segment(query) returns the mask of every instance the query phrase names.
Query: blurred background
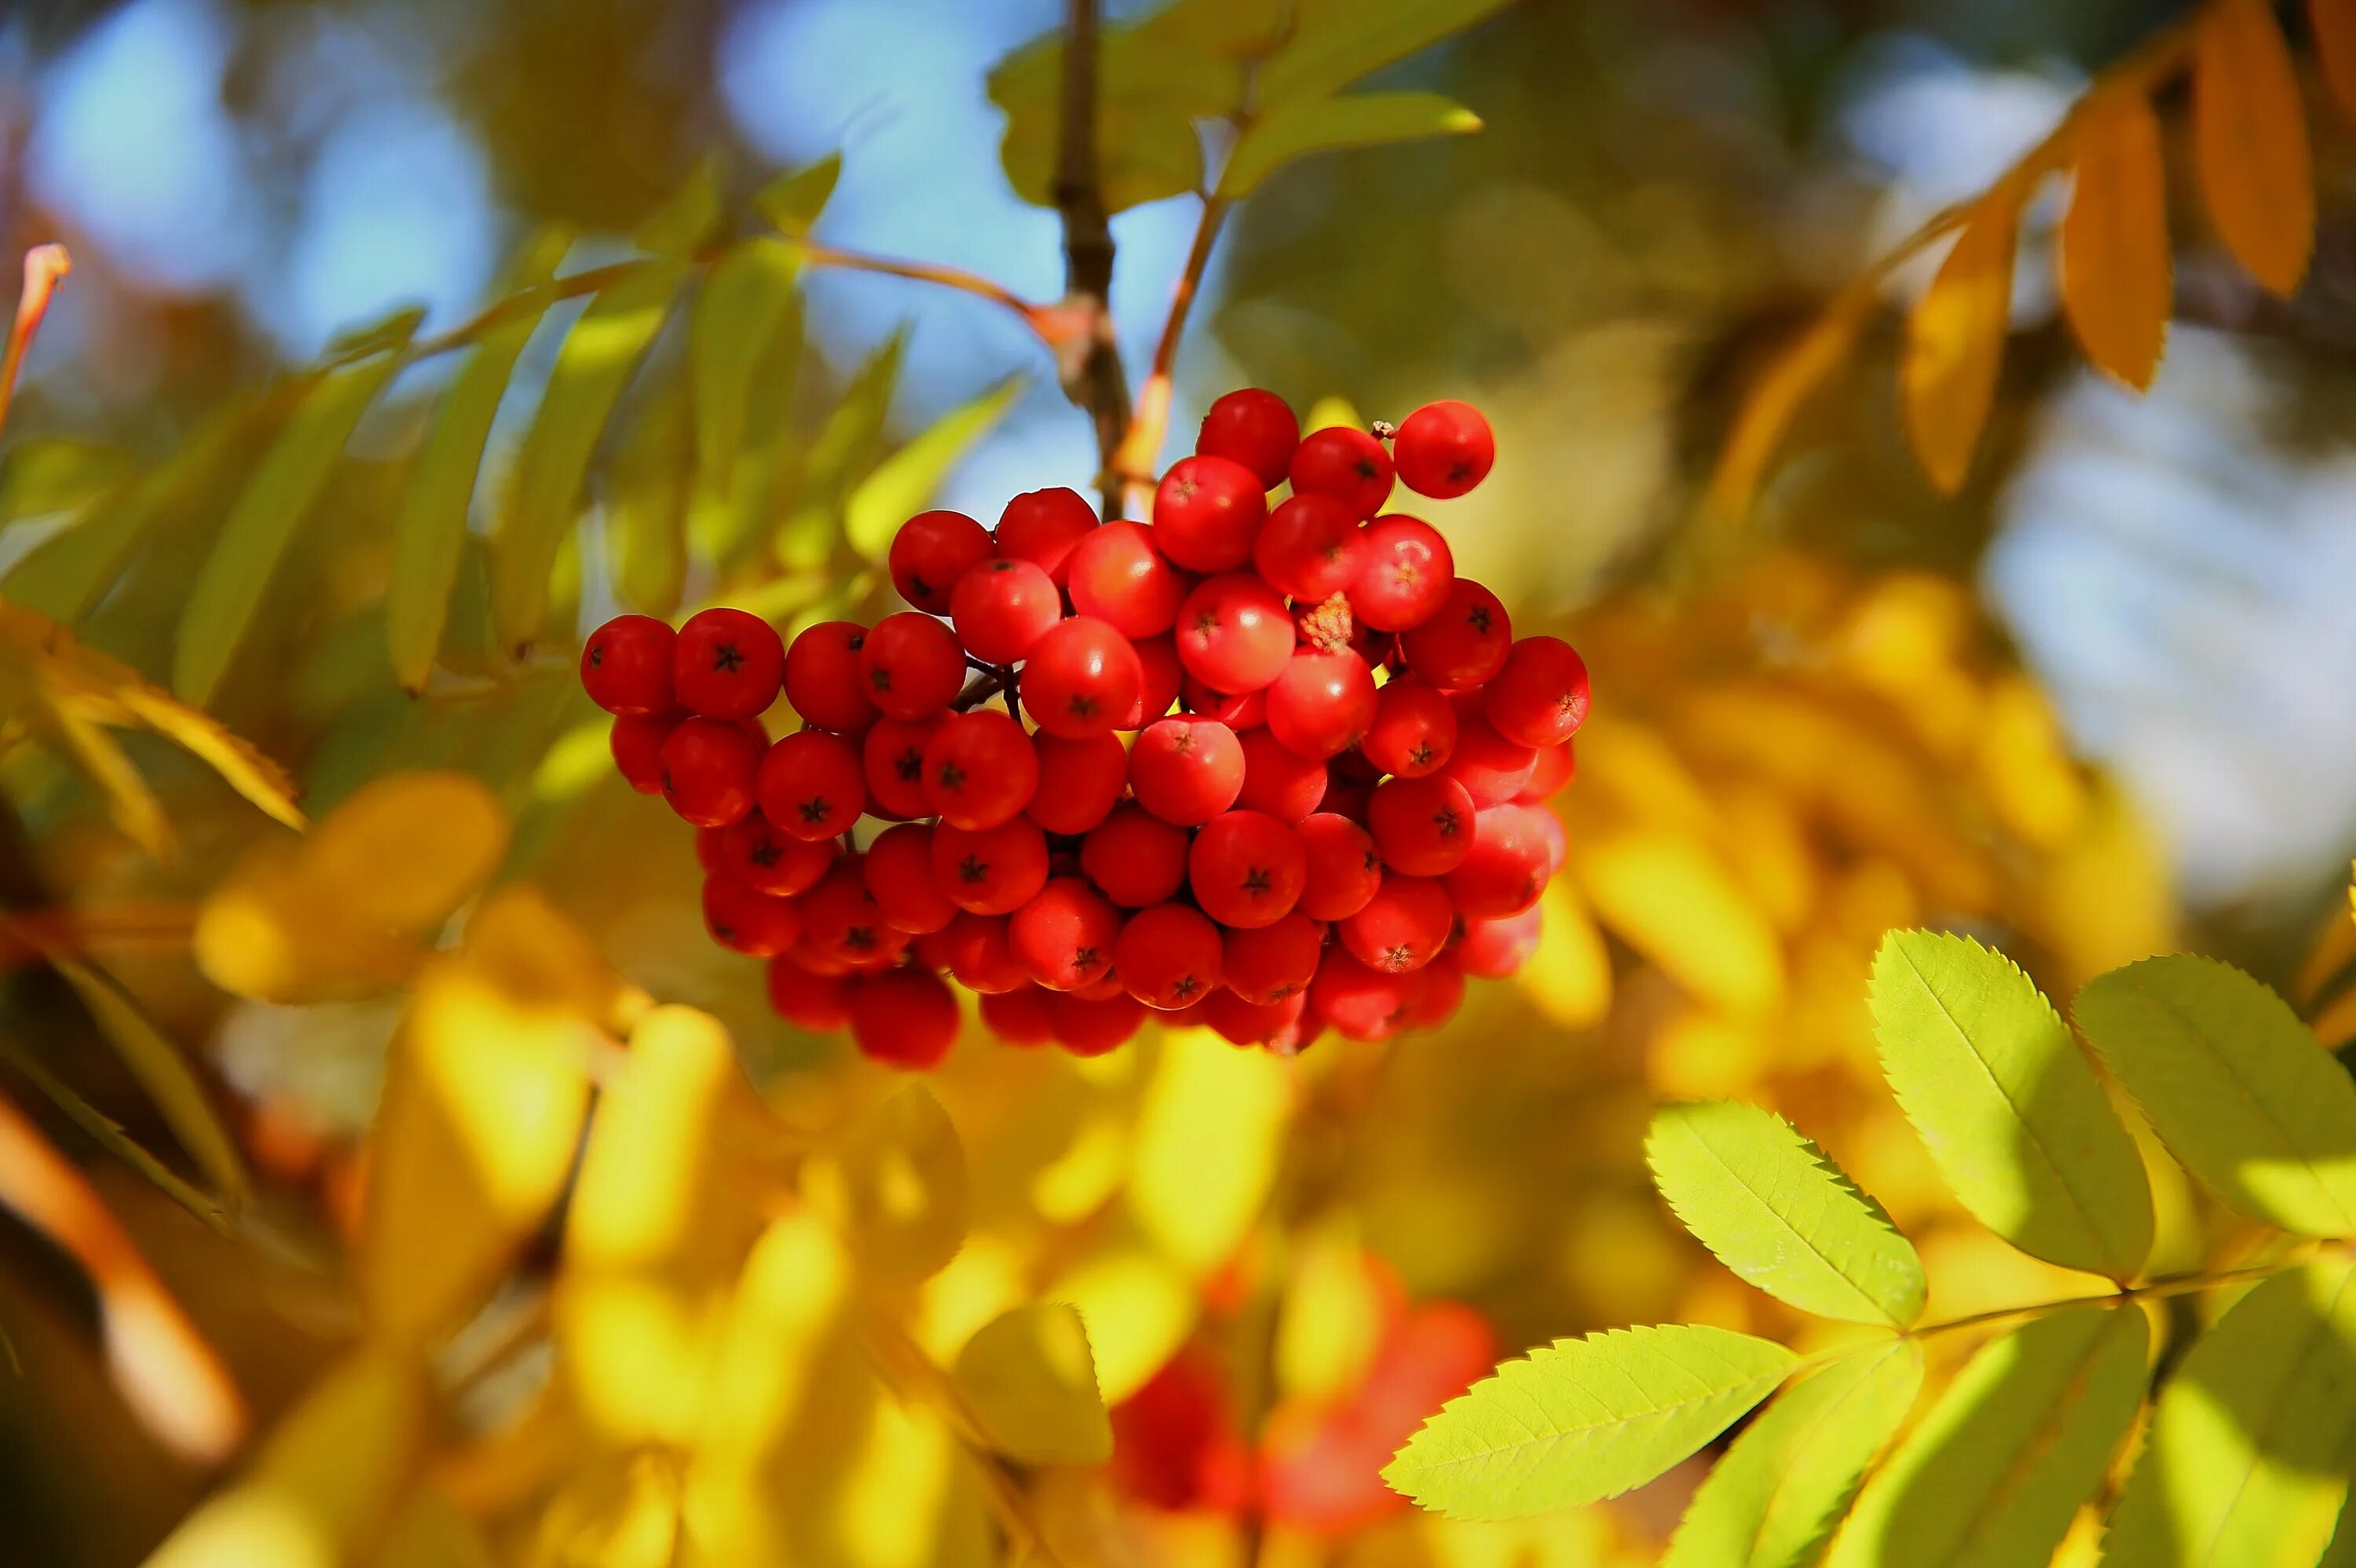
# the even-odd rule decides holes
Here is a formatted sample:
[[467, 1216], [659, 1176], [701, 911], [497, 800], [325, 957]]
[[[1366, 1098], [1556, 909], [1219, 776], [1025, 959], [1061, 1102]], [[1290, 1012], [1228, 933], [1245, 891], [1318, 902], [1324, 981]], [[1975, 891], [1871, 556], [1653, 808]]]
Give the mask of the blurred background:
[[[1562, 811], [1574, 849], [1530, 971], [1474, 990], [1448, 1030], [1375, 1048], [1328, 1040], [1292, 1064], [1170, 1038], [1084, 1064], [968, 1037], [937, 1083], [972, 1172], [971, 1239], [913, 1311], [945, 1359], [1000, 1300], [1078, 1301], [1123, 1449], [1112, 1470], [1025, 1477], [1067, 1561], [1528, 1562], [1650, 1562], [1694, 1476], [1570, 1519], [1483, 1531], [1405, 1517], [1367, 1485], [1391, 1404], [1547, 1337], [1672, 1317], [1804, 1332], [1682, 1238], [1645, 1180], [1640, 1141], [1656, 1099], [1734, 1094], [1782, 1108], [1926, 1242], [1934, 1317], [2071, 1291], [1956, 1214], [1879, 1086], [1860, 997], [1879, 932], [1925, 923], [1998, 939], [2058, 995], [2115, 963], [2184, 945], [2227, 955], [2287, 989], [2356, 849], [2356, 453], [2348, 445], [2356, 278], [2347, 134], [2315, 112], [2321, 225], [2314, 273], [2296, 299], [2267, 297], [2207, 240], [2198, 198], [2179, 193], [2178, 314], [2156, 388], [2138, 399], [2083, 366], [2058, 317], [2048, 261], [2059, 190], [2030, 208], [1992, 436], [1960, 497], [1937, 497], [1904, 450], [1888, 318], [1803, 417], [1744, 527], [1700, 525], [1696, 500], [1730, 413], [1781, 333], [1930, 213], [1977, 189], [2051, 127], [2094, 70], [2184, 7], [2158, 3], [1523, 0], [1382, 79], [1446, 91], [1484, 119], [1482, 135], [1312, 159], [1282, 171], [1230, 221], [1179, 361], [1170, 459], [1218, 391], [1247, 383], [1390, 419], [1440, 396], [1478, 402], [1500, 437], [1494, 479], [1431, 516], [1525, 631], [1559, 630], [1586, 653], [1598, 695]], [[776, 170], [843, 155], [821, 242], [965, 267], [1041, 301], [1061, 291], [1058, 221], [1009, 186], [987, 70], [1059, 18], [1052, 0], [134, 0], [114, 5], [20, 0], [0, 10], [0, 251], [62, 239], [76, 266], [31, 354], [0, 461], [0, 574], [92, 518], [112, 485], [209, 438], [228, 443], [71, 618], [87, 642], [166, 680], [178, 603], [258, 440], [217, 423], [350, 329], [416, 303], [430, 335], [480, 309], [529, 234], [570, 227], [574, 267], [614, 258], [709, 155], [734, 202]], [[880, 1098], [882, 1074], [766, 1015], [755, 969], [703, 941], [688, 830], [616, 781], [562, 647], [517, 666], [455, 612], [435, 684], [412, 698], [386, 663], [381, 600], [401, 486], [452, 357], [411, 367], [359, 427], [211, 709], [299, 777], [315, 816], [390, 772], [455, 766], [489, 784], [516, 824], [506, 875], [537, 881], [632, 983], [723, 1018], [753, 1079], [798, 1126], [831, 1125]], [[268, 1189], [272, 1240], [216, 1237], [0, 1072], [91, 1181], [228, 1365], [262, 1431], [355, 1332], [333, 1239], [402, 993], [296, 1006], [223, 995], [166, 944], [111, 964], [145, 1016], [195, 1060]], [[109, 1382], [81, 1275], [34, 1232], [0, 1226], [0, 1559], [68, 1568], [139, 1562], [220, 1475], [155, 1441]], [[860, 272], [808, 272], [801, 343], [766, 438], [805, 452], [901, 332], [884, 448], [1022, 372], [1027, 387], [937, 493], [987, 522], [1016, 491], [1089, 482], [1093, 439], [1021, 322], [969, 295]], [[199, 902], [269, 825], [162, 745], [132, 751], [170, 805], [182, 853], [159, 867], [110, 827], [100, 797], [53, 761], [10, 752], [0, 887], [14, 908]], [[999, 1561], [995, 1518], [958, 1458], [870, 1413], [818, 1562]], [[649, 1563], [582, 1496], [639, 1497], [638, 1448], [597, 1444], [506, 1490], [453, 1484], [470, 1542], [506, 1561]], [[63, 1078], [152, 1148], [170, 1145], [79, 990], [20, 965], [0, 1001], [11, 1056]], [[666, 471], [620, 421], [562, 610], [577, 628], [626, 606], [669, 613], [736, 580], [698, 560], [650, 606], [605, 551]], [[1183, 196], [1119, 214], [1113, 311], [1141, 377], [1200, 210]], [[872, 611], [884, 590], [781, 544], [781, 621]], [[485, 491], [505, 472], [571, 316], [560, 308], [531, 338], [492, 433]], [[841, 501], [785, 486], [749, 529], [841, 524]], [[2199, 1259], [2213, 1219], [2179, 1179], [2162, 1251]], [[668, 339], [624, 401], [659, 411]], [[456, 1465], [479, 1410], [431, 1437]]]

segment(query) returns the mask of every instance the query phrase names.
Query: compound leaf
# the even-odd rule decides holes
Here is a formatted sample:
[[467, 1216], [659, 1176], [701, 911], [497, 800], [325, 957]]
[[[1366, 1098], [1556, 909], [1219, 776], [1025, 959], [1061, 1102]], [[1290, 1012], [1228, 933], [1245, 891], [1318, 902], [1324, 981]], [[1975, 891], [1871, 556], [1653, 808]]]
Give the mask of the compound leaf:
[[2018, 197], [2001, 186], [1977, 200], [1932, 283], [1909, 314], [1901, 371], [1901, 389], [1910, 442], [1923, 470], [1940, 492], [1951, 495], [1961, 489], [1994, 400], [2008, 326], [2018, 219]]
[[1089, 1341], [1078, 1311], [1067, 1303], [1038, 1303], [1010, 1309], [979, 1329], [956, 1359], [955, 1385], [991, 1444], [1001, 1452], [1027, 1464], [1098, 1464], [1112, 1455], [1112, 1431], [1098, 1384]]
[[2192, 80], [2194, 161], [2203, 196], [2223, 244], [2260, 283], [2282, 296], [2294, 293], [2307, 270], [2313, 248], [2315, 206], [2302, 92], [2286, 40], [2266, 0], [2222, 0], [2204, 10], [2197, 25]]
[[1257, 120], [1239, 140], [1221, 173], [1217, 194], [1227, 200], [1250, 195], [1275, 170], [1293, 159], [1313, 153], [1477, 132], [1483, 127], [1480, 118], [1462, 105], [1438, 93], [1409, 91], [1364, 94], [1312, 101], [1279, 110]]
[[2136, 390], [2147, 389], [2160, 359], [2173, 302], [2165, 168], [2158, 118], [2142, 92], [2122, 87], [2100, 93], [2083, 112], [2073, 141], [2072, 195], [2060, 230], [2058, 261], [2064, 313], [2086, 356], [2095, 366]]
[[1272, 114], [1290, 105], [1326, 98], [1369, 73], [1403, 59], [1444, 38], [1466, 29], [1505, 7], [1506, 0], [1300, 0], [1290, 33], [1262, 70], [1256, 88], [1261, 112]]
[[745, 412], [755, 374], [791, 313], [799, 266], [798, 252], [784, 240], [756, 237], [729, 251], [712, 269], [691, 317], [688, 353], [694, 409], [696, 468], [700, 488], [723, 497], [729, 493], [745, 429]]

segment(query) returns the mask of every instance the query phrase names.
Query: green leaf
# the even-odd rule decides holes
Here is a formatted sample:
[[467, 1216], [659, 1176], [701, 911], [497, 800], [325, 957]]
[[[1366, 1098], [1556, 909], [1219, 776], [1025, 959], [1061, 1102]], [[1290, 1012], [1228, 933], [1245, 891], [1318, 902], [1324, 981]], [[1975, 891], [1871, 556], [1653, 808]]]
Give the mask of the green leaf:
[[955, 1385], [991, 1446], [1025, 1464], [1093, 1465], [1110, 1458], [1113, 1435], [1098, 1384], [1090, 1344], [1078, 1312], [1067, 1303], [1041, 1303], [1012, 1308], [980, 1328], [958, 1354], [953, 1376]]
[[179, 1047], [165, 1034], [136, 999], [109, 974], [60, 954], [47, 955], [51, 966], [76, 991], [93, 1019], [162, 1115], [166, 1124], [208, 1179], [240, 1210], [250, 1200], [252, 1187], [234, 1141]]
[[490, 551], [492, 613], [499, 640], [510, 651], [525, 647], [541, 633], [550, 603], [550, 580], [561, 548], [573, 530], [586, 470], [616, 400], [661, 328], [688, 267], [681, 261], [650, 261], [598, 295], [568, 332], [533, 425], [521, 444]]
[[906, 336], [905, 327], [895, 331], [856, 372], [808, 453], [795, 505], [777, 531], [777, 562], [789, 570], [807, 570], [828, 564], [841, 536], [844, 510], [850, 492], [875, 468], [904, 356]]
[[688, 349], [695, 413], [695, 452], [699, 488], [723, 498], [729, 494], [745, 429], [745, 412], [755, 374], [793, 311], [800, 253], [782, 240], [757, 238], [733, 248], [712, 268], [691, 314]]
[[1574, 1507], [1607, 1499], [1649, 1481], [1689, 1456], [1769, 1393], [1795, 1364], [1792, 1352], [1772, 1342], [1713, 1327], [1688, 1325], [1619, 1330], [1557, 1341], [1507, 1363], [1429, 1419], [1382, 1473], [1388, 1485], [1425, 1508], [1459, 1519], [1494, 1520]]
[[712, 233], [723, 213], [722, 185], [718, 159], [710, 155], [700, 159], [680, 188], [650, 213], [634, 236], [637, 248], [655, 254], [682, 256], [691, 253]]
[[2143, 1268], [2155, 1224], [2148, 1184], [2133, 1142], [2062, 1020], [2029, 978], [2008, 959], [1964, 937], [1912, 930], [1886, 934], [1873, 962], [1870, 1000], [1885, 1074], [1950, 1188], [1976, 1217], [2022, 1251], [2058, 1264], [2127, 1280]]
[[1300, 0], [1291, 36], [1259, 74], [1256, 92], [1261, 112], [1269, 115], [1291, 105], [1326, 98], [1365, 75], [1397, 62], [1502, 10], [1509, 0]]
[[1913, 1340], [1898, 1340], [1835, 1362], [1787, 1391], [1739, 1436], [1695, 1494], [1659, 1568], [1807, 1568], [1818, 1560], [1872, 1460], [1906, 1418], [1920, 1391], [1923, 1372], [1920, 1346]]
[[2277, 1275], [2253, 1288], [2194, 1344], [2160, 1394], [2148, 1441], [2112, 1520], [2105, 1562], [2129, 1568], [2165, 1564], [2302, 1564], [2315, 1563], [2331, 1538], [2348, 1483], [2349, 1446], [2356, 1423], [2356, 1264], [2331, 1258]]
[[1483, 123], [1470, 109], [1435, 92], [1409, 92], [1368, 94], [1310, 101], [1272, 112], [1254, 123], [1237, 143], [1221, 175], [1217, 195], [1231, 201], [1250, 195], [1275, 170], [1293, 159], [1317, 152], [1380, 144], [1480, 131]]
[[491, 425], [522, 350], [546, 311], [547, 299], [534, 292], [551, 278], [572, 242], [569, 231], [551, 229], [540, 231], [526, 246], [506, 278], [509, 294], [503, 320], [483, 335], [441, 401], [411, 476], [398, 517], [386, 611], [389, 654], [397, 680], [412, 694], [423, 688], [439, 650], [468, 521], [469, 506]]
[[2265, 986], [2228, 964], [2182, 955], [2148, 959], [2103, 976], [2083, 987], [2073, 1007], [2074, 1019], [2113, 1073], [2134, 1097], [2172, 1153], [2226, 1202], [2242, 1213], [2300, 1233], [2329, 1238], [2356, 1235], [2356, 1083], [2285, 1002]]
[[224, 1201], [200, 1190], [170, 1168], [115, 1123], [13, 1042], [0, 1039], [0, 1061], [5, 1061], [100, 1146], [151, 1182], [215, 1232], [228, 1238], [238, 1233]]
[[115, 485], [124, 467], [123, 454], [113, 447], [67, 438], [25, 440], [0, 455], [0, 528], [20, 521], [81, 508]]
[[1803, 1310], [1833, 1318], [1905, 1328], [1921, 1315], [1927, 1287], [1919, 1256], [1880, 1208], [1858, 1189], [1815, 1145], [1775, 1114], [1755, 1106], [1712, 1103], [1664, 1107], [1655, 1117], [1646, 1150], [1656, 1185], [1681, 1221], [1738, 1276]]
[[609, 563], [620, 599], [633, 609], [668, 620], [680, 605], [689, 565], [687, 525], [693, 475], [691, 422], [684, 389], [668, 383], [649, 399], [626, 444], [614, 461], [610, 501], [605, 512]]
[[754, 207], [781, 233], [794, 240], [808, 239], [837, 186], [842, 165], [841, 154], [837, 151], [809, 165], [780, 175], [763, 185], [753, 197]]
[[351, 432], [403, 361], [399, 351], [388, 351], [315, 379], [241, 494], [194, 581], [179, 624], [173, 675], [174, 694], [200, 708], [213, 698], [287, 548], [323, 489]]
[[2031, 1322], [1979, 1350], [1866, 1488], [1832, 1547], [1831, 1568], [1873, 1568], [1903, 1563], [1910, 1568], [2009, 1568], [2047, 1562], [2079, 1506], [2094, 1491], [2143, 1400], [2148, 1328], [2141, 1309], [2125, 1305], [2069, 1307]]
[[882, 562], [900, 525], [926, 507], [946, 477], [976, 442], [996, 425], [1026, 389], [1026, 377], [1011, 377], [979, 397], [949, 411], [882, 463], [851, 493], [845, 507], [845, 535], [850, 546], [866, 560]]

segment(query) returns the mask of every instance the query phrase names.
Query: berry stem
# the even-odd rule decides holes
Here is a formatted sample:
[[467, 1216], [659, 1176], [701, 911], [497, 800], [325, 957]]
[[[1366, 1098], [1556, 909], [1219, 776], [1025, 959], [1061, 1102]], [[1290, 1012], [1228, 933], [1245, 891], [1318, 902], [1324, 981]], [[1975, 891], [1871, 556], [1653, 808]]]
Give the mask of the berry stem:
[[1102, 516], [1108, 519], [1119, 515], [1121, 492], [1116, 460], [1130, 430], [1130, 393], [1119, 359], [1108, 303], [1116, 251], [1101, 187], [1098, 143], [1098, 0], [1068, 0], [1062, 64], [1061, 115], [1054, 196], [1062, 218], [1066, 269], [1066, 307], [1077, 313], [1084, 328], [1058, 345], [1059, 369], [1066, 395], [1092, 417], [1098, 438]]
[[969, 710], [1002, 690], [1012, 692], [1012, 672], [1005, 667], [982, 666], [979, 667], [983, 671], [982, 678], [968, 685], [949, 705], [951, 709], [961, 712]]
[[4, 424], [24, 356], [43, 318], [57, 284], [70, 272], [70, 261], [64, 245], [44, 244], [29, 249], [23, 257], [23, 288], [0, 365], [0, 422]]

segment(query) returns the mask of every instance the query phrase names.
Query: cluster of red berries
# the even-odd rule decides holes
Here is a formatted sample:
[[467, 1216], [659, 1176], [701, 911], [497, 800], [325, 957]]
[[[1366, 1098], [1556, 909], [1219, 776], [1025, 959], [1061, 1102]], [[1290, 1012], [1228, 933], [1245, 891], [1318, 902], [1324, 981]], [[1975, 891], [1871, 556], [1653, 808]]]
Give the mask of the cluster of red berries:
[[[1150, 522], [1105, 522], [1071, 489], [1033, 491], [1010, 502], [994, 533], [955, 511], [926, 511], [902, 526], [888, 553], [894, 585], [912, 608], [868, 626], [839, 621], [809, 626], [787, 648], [769, 624], [737, 609], [703, 610], [680, 627], [625, 614], [593, 634], [581, 666], [589, 695], [616, 717], [611, 745], [621, 773], [698, 827], [705, 917], [715, 941], [768, 961], [768, 997], [780, 1016], [811, 1030], [847, 1027], [868, 1056], [906, 1067], [932, 1066], [954, 1043], [959, 1012], [944, 974], [980, 994], [982, 1017], [1002, 1040], [1095, 1054], [1127, 1040], [1151, 1010], [1200, 1021], [1233, 1041], [1296, 1051], [1326, 1027], [1356, 1040], [1435, 1025], [1454, 1012], [1468, 976], [1511, 974], [1536, 945], [1538, 895], [1564, 859], [1563, 827], [1541, 803], [1569, 778], [1589, 684], [1580, 655], [1551, 635], [1515, 639], [1496, 595], [1455, 573], [1447, 541], [1424, 520], [1382, 510], [1396, 481], [1428, 497], [1462, 496], [1490, 471], [1494, 442], [1483, 416], [1461, 401], [1426, 405], [1399, 425], [1301, 432], [1283, 400], [1257, 389], [1227, 393], [1211, 407], [1195, 450], [1160, 481]], [[759, 719], [781, 692], [805, 727], [771, 742]], [[853, 838], [862, 814], [888, 825]]]

